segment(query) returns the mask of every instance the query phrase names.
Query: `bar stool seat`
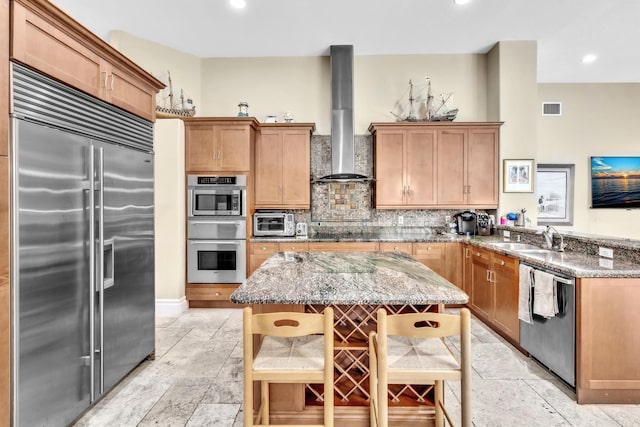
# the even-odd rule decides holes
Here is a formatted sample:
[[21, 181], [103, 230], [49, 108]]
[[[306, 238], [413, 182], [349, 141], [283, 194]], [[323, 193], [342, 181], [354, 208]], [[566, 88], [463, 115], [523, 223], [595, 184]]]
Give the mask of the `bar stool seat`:
[[[333, 347], [333, 308], [326, 307], [323, 314], [288, 312], [253, 314], [252, 308], [246, 307], [243, 314], [244, 419], [244, 426], [277, 426], [269, 423], [269, 383], [280, 383], [324, 384], [323, 427], [333, 427], [334, 423]], [[260, 406], [254, 419], [253, 402], [254, 381], [260, 382], [261, 397]], [[260, 336], [258, 346], [254, 352], [254, 335]]]
[[259, 351], [254, 360], [253, 367], [254, 371], [293, 370], [310, 370], [323, 371], [324, 367], [324, 345], [323, 336], [313, 335], [292, 338], [290, 337], [279, 337], [265, 336]]
[[[372, 426], [388, 427], [388, 384], [407, 384], [434, 385], [435, 427], [444, 426], [445, 419], [453, 425], [444, 405], [444, 381], [456, 380], [461, 382], [461, 410], [462, 426], [471, 427], [471, 392], [470, 379], [471, 373], [470, 350], [470, 311], [464, 307], [458, 315], [435, 313], [426, 313], [387, 315], [384, 309], [379, 310], [377, 316], [378, 330], [370, 332], [369, 349], [371, 402], [370, 409]], [[459, 360], [447, 345], [443, 337], [460, 336], [461, 356]]]

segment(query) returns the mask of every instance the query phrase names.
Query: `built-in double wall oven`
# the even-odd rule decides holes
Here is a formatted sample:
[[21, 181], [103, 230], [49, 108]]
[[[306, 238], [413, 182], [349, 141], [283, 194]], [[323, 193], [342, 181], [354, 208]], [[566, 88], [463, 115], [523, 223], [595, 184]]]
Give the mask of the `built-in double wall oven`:
[[188, 189], [187, 205], [188, 218], [187, 237], [187, 279], [189, 283], [222, 283], [227, 284], [242, 283], [246, 278], [246, 175], [188, 175], [187, 183]]

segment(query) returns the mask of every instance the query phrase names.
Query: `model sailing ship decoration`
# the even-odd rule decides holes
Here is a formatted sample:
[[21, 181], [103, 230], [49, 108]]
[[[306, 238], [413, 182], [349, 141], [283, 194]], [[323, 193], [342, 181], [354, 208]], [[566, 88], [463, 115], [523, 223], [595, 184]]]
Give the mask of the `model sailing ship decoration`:
[[183, 117], [193, 117], [195, 114], [195, 107], [191, 98], [185, 99], [184, 94], [182, 89], [180, 89], [180, 95], [178, 100], [175, 99], [170, 72], [167, 70], [167, 78], [166, 87], [157, 94], [156, 101], [156, 116], [160, 118]]
[[[425, 76], [425, 85], [414, 86], [411, 79], [409, 80], [408, 99], [409, 103], [407, 105], [400, 102], [396, 103], [397, 112], [391, 111], [391, 114], [399, 121], [417, 122], [424, 121], [428, 122], [439, 121], [453, 121], [456, 117], [458, 112], [458, 108], [449, 108], [446, 103], [451, 101], [453, 93], [441, 93], [437, 98], [433, 95], [430, 78]], [[414, 90], [418, 92], [414, 96]]]

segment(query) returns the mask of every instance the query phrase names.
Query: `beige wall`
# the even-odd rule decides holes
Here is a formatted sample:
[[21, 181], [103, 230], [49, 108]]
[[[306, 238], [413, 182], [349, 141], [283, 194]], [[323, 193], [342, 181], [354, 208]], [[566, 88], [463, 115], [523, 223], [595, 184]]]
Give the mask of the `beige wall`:
[[[167, 71], [170, 71], [176, 100], [180, 95], [180, 89], [182, 89], [185, 97], [193, 99], [198, 115], [201, 108], [202, 77], [201, 72], [201, 58], [143, 39], [134, 36], [122, 31], [111, 31], [110, 36], [110, 44], [127, 56], [132, 59], [139, 65], [162, 81], [167, 84]], [[168, 90], [164, 90], [159, 94], [159, 98], [168, 95]]]
[[[275, 114], [281, 121], [283, 112], [291, 111], [298, 122], [316, 122], [316, 134], [329, 135], [331, 128], [331, 88], [329, 57], [231, 58], [209, 58], [203, 60], [203, 116], [235, 116], [238, 111], [237, 103], [246, 100], [249, 104], [249, 114], [264, 122], [266, 115]], [[430, 76], [435, 95], [444, 92], [455, 92], [449, 105], [460, 108], [459, 121], [486, 121], [486, 55], [401, 55], [395, 56], [355, 56], [354, 61], [354, 130], [356, 134], [366, 134], [370, 122], [395, 120], [390, 112], [398, 101], [406, 102], [408, 98], [408, 83], [411, 78], [415, 85], [424, 85], [424, 76]]]
[[537, 82], [536, 78], [537, 68], [537, 43], [533, 41], [504, 41], [498, 43], [489, 54], [491, 76], [488, 82], [492, 90], [488, 107], [492, 116], [505, 123], [501, 126], [500, 167], [500, 201], [499, 215], [511, 212], [518, 212], [522, 209], [526, 209], [526, 216], [532, 223], [527, 222], [526, 226], [536, 226], [535, 211], [538, 203], [534, 193], [503, 193], [503, 159], [535, 159], [537, 139]]
[[[640, 210], [608, 209], [590, 209], [590, 156], [607, 155], [620, 156], [631, 155], [636, 156], [640, 155], [640, 145], [637, 138], [640, 133], [640, 83], [630, 84], [538, 84], [538, 141], [536, 158], [539, 163], [562, 163], [575, 164], [575, 178], [574, 225], [573, 230], [583, 232], [629, 238], [640, 239]], [[562, 102], [562, 116], [541, 116], [541, 102]]]
[[185, 296], [185, 203], [184, 158], [184, 126], [182, 120], [172, 119], [164, 119], [156, 121], [154, 146], [155, 154], [155, 244], [156, 299], [176, 300]]

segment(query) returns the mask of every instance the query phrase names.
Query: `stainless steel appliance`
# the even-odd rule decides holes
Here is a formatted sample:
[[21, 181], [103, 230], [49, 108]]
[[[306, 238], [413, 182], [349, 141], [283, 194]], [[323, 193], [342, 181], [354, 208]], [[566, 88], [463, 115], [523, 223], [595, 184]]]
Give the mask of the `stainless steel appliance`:
[[154, 350], [154, 223], [153, 124], [90, 97], [23, 67], [12, 64], [12, 149], [14, 156], [12, 183], [12, 314], [13, 318], [12, 383], [12, 421], [15, 426], [67, 425], [93, 404]]
[[296, 224], [296, 237], [299, 238], [307, 238], [308, 236], [308, 228], [307, 223], [301, 222], [300, 222]]
[[465, 211], [459, 213], [455, 215], [457, 222], [458, 234], [476, 235], [476, 213], [469, 211]]
[[293, 236], [296, 234], [294, 216], [295, 215], [282, 212], [255, 212], [253, 220], [253, 232], [254, 236]]
[[188, 208], [187, 279], [189, 283], [222, 283], [227, 284], [242, 283], [246, 278], [246, 175], [188, 175]]
[[189, 283], [242, 283], [246, 278], [246, 219], [190, 218], [188, 222], [187, 274]]
[[479, 213], [476, 218], [477, 226], [477, 231], [478, 235], [483, 236], [487, 236], [491, 235], [491, 231], [493, 224], [490, 215], [483, 213]]
[[226, 176], [210, 175], [188, 175], [187, 183], [188, 189], [188, 217], [203, 216], [233, 216], [246, 217], [246, 176], [242, 175], [230, 175]]
[[532, 356], [569, 384], [575, 388], [575, 278], [540, 268], [536, 266], [529, 266], [535, 269], [546, 271], [554, 276], [554, 283], [557, 288], [558, 303], [559, 313], [553, 318], [544, 318], [534, 314], [532, 324], [520, 320], [520, 345]]

